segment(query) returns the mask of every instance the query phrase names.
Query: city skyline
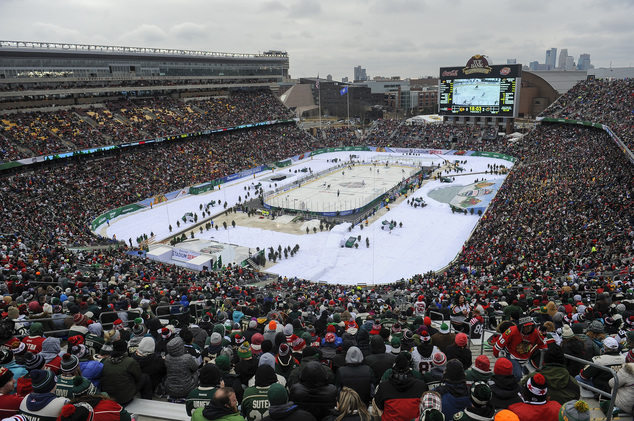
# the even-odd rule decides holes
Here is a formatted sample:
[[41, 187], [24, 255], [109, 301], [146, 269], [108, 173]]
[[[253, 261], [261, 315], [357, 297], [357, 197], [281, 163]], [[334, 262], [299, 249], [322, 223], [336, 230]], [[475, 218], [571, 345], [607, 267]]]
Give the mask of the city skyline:
[[181, 0], [175, 8], [173, 2], [139, 0], [132, 2], [113, 0], [107, 2], [23, 0], [4, 0], [0, 17], [0, 40], [131, 46], [236, 53], [257, 53], [269, 50], [287, 51], [290, 58], [290, 74], [294, 78], [331, 74], [334, 80], [353, 79], [353, 68], [360, 65], [370, 78], [376, 76], [410, 78], [437, 76], [439, 67], [463, 65], [474, 54], [485, 54], [495, 64], [504, 64], [510, 58], [525, 66], [536, 61], [543, 64], [545, 51], [553, 47], [559, 52], [564, 48], [577, 64], [583, 54], [589, 54], [594, 67], [630, 67], [634, 61], [629, 43], [634, 33], [629, 17], [634, 13], [634, 3], [626, 0], [605, 3], [565, 0], [535, 6], [519, 2], [500, 3], [490, 0], [450, 3], [414, 0], [396, 0], [389, 2], [374, 0], [351, 0], [347, 2], [304, 0], [235, 1], [230, 3], [217, 0]]

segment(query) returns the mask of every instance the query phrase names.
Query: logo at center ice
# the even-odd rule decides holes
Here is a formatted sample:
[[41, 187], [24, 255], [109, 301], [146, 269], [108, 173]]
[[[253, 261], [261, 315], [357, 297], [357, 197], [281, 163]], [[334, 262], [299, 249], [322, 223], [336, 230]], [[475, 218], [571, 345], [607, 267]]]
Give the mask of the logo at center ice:
[[340, 188], [341, 187], [348, 188], [362, 188], [366, 185], [362, 183], [364, 182], [350, 181], [352, 182], [347, 182], [339, 183]]

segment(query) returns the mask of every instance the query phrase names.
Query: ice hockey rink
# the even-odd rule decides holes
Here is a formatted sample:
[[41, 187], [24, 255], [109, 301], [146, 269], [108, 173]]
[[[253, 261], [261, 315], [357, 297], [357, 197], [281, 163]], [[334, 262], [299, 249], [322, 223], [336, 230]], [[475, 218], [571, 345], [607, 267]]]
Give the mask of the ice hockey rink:
[[396, 163], [392, 164], [374, 163], [366, 163], [341, 167], [331, 172], [316, 176], [312, 179], [290, 187], [286, 190], [273, 194], [265, 199], [266, 204], [276, 207], [296, 210], [316, 212], [335, 212], [361, 208], [420, 170], [420, 166], [416, 166], [412, 163]]

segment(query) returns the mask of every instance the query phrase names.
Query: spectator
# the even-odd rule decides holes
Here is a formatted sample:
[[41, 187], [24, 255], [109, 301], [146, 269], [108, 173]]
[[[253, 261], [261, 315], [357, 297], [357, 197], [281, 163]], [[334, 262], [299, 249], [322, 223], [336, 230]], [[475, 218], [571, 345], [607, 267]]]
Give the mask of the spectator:
[[[608, 393], [612, 392], [608, 381], [613, 378], [610, 372], [591, 366], [587, 366], [574, 378], [578, 381], [588, 384]], [[602, 355], [593, 358], [593, 363], [603, 366], [621, 366], [625, 361], [625, 356], [619, 353], [619, 346], [617, 341], [612, 337], [608, 337], [603, 342], [603, 351]]]
[[371, 368], [374, 374], [374, 385], [379, 384], [381, 378], [386, 370], [392, 367], [396, 358], [393, 354], [386, 353], [385, 343], [381, 337], [377, 335], [373, 335], [370, 340], [371, 354], [365, 358], [364, 363]]
[[371, 368], [363, 363], [363, 355], [358, 347], [353, 346], [348, 349], [346, 356], [346, 365], [338, 369], [335, 378], [335, 384], [338, 388], [347, 387], [357, 392], [360, 399], [367, 407], [371, 401], [374, 388], [374, 374]]
[[472, 363], [472, 355], [470, 349], [467, 347], [469, 339], [465, 333], [460, 332], [456, 335], [455, 340], [455, 344], [448, 346], [446, 355], [448, 360], [457, 359], [461, 361], [465, 370], [471, 367]]
[[485, 382], [477, 381], [470, 387], [470, 399], [471, 405], [455, 415], [454, 415], [453, 419], [457, 421], [471, 421], [475, 420], [482, 421], [493, 421], [495, 413], [495, 410], [489, 402], [492, 396], [491, 390]]
[[290, 391], [290, 399], [301, 408], [309, 412], [318, 420], [323, 419], [330, 409], [334, 408], [336, 404], [337, 392], [337, 387], [328, 382], [328, 375], [324, 367], [318, 362], [314, 361], [310, 361], [300, 373], [299, 378], [300, 382], [291, 386]]
[[[558, 345], [552, 342], [549, 346], [544, 356], [544, 364], [537, 372], [542, 374], [549, 386], [547, 398], [558, 402], [562, 405], [569, 400], [576, 400], [580, 398], [580, 391], [579, 386], [575, 380], [568, 372], [564, 364], [564, 354], [562, 348]], [[526, 383], [527, 378], [523, 378], [521, 383], [522, 385]]]
[[261, 421], [316, 421], [316, 418], [309, 412], [302, 409], [291, 401], [288, 400], [288, 396], [285, 388], [278, 383], [274, 383], [269, 388], [267, 392], [267, 396], [270, 404], [268, 416], [264, 417]]
[[55, 395], [56, 382], [54, 373], [49, 370], [34, 370], [30, 373], [32, 380], [33, 391], [23, 398], [19, 408], [19, 414], [23, 415], [29, 419], [40, 420], [46, 420], [55, 419], [60, 415], [62, 408], [69, 400]]
[[20, 407], [23, 397], [16, 394], [14, 394], [15, 382], [14, 376], [12, 371], [4, 367], [0, 367], [0, 415], [3, 419], [11, 417], [17, 413]]
[[[133, 400], [138, 390], [142, 391], [141, 397], [145, 399], [151, 399], [151, 394], [144, 389], [145, 383], [139, 364], [133, 359], [126, 356], [127, 346], [126, 341], [120, 340], [114, 343], [111, 357], [103, 360], [102, 385], [102, 390], [121, 405], [125, 406]], [[147, 381], [149, 387], [149, 378]]]
[[426, 383], [423, 380], [415, 379], [412, 374], [412, 362], [410, 353], [403, 352], [397, 356], [389, 378], [379, 384], [374, 401], [373, 407], [381, 412], [381, 420], [410, 420], [419, 416], [419, 410], [420, 398], [424, 392], [428, 390]]
[[[626, 355], [625, 361], [622, 366], [617, 372], [618, 388], [614, 404], [614, 410], [616, 413], [621, 412], [631, 414], [634, 406], [634, 350], [630, 350]], [[616, 381], [612, 378], [608, 382], [608, 383], [613, 392]]]
[[221, 387], [216, 392], [208, 405], [197, 409], [194, 411], [191, 419], [193, 421], [213, 421], [217, 420], [226, 421], [247, 421], [238, 413], [238, 401], [235, 393], [231, 387]]
[[442, 352], [446, 355], [447, 347], [454, 344], [456, 335], [455, 333], [450, 331], [449, 325], [445, 322], [442, 322], [439, 331], [431, 337], [433, 344]]
[[191, 416], [193, 411], [198, 408], [202, 407], [209, 403], [217, 389], [225, 386], [221, 376], [221, 372], [215, 364], [205, 364], [199, 371], [199, 386], [191, 391], [188, 395], [186, 401], [186, 409], [188, 416]]
[[547, 399], [548, 388], [544, 376], [538, 373], [529, 379], [521, 389], [522, 402], [516, 403], [509, 406], [508, 409], [518, 415], [520, 421], [530, 421], [534, 420], [553, 421], [557, 421], [561, 404]]
[[364, 402], [362, 402], [358, 394], [353, 389], [344, 386], [340, 391], [338, 396], [336, 409], [330, 411], [331, 413], [324, 419], [328, 421], [372, 421], [373, 419], [369, 412]]
[[491, 405], [497, 409], [506, 409], [512, 404], [520, 402], [521, 400], [519, 396], [520, 388], [519, 384], [513, 373], [513, 367], [511, 361], [503, 357], [501, 357], [496, 360], [490, 385], [492, 392], [492, 397], [490, 401]]
[[278, 381], [273, 367], [268, 364], [263, 364], [258, 367], [255, 376], [255, 386], [250, 386], [245, 389], [241, 406], [242, 415], [249, 421], [253, 421], [260, 420], [268, 415], [268, 409], [270, 405], [267, 393], [270, 386]]
[[443, 379], [443, 383], [435, 390], [441, 395], [442, 401], [442, 411], [446, 419], [452, 419], [455, 414], [465, 409], [469, 404], [469, 391], [466, 384], [464, 368], [458, 359], [448, 360]]
[[176, 337], [167, 343], [167, 348], [168, 354], [165, 358], [166, 375], [165, 378], [165, 392], [172, 398], [184, 398], [198, 385], [198, 365], [193, 357], [185, 352], [183, 340], [179, 337]]
[[490, 367], [490, 361], [486, 355], [481, 355], [476, 358], [475, 363], [473, 366], [466, 370], [465, 376], [467, 384], [470, 387], [474, 382], [478, 381], [482, 381], [488, 383], [491, 378], [493, 374]]

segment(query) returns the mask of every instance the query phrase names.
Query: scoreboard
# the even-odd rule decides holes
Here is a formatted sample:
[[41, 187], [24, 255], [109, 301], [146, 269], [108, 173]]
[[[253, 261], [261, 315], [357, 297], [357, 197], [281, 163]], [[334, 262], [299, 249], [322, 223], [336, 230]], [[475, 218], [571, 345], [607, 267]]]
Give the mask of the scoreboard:
[[[483, 116], [516, 117], [519, 103], [519, 89], [521, 85], [521, 65], [511, 65], [489, 66], [485, 59], [483, 66], [481, 62], [474, 66], [460, 67], [440, 68], [438, 114], [450, 116]], [[470, 60], [470, 64], [476, 58], [481, 56], [475, 56]]]

